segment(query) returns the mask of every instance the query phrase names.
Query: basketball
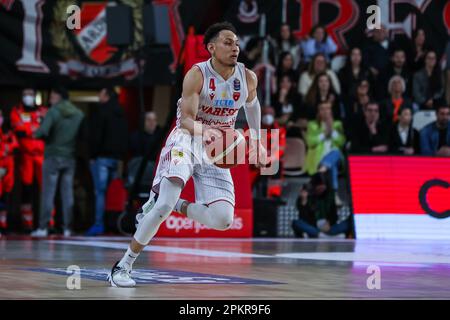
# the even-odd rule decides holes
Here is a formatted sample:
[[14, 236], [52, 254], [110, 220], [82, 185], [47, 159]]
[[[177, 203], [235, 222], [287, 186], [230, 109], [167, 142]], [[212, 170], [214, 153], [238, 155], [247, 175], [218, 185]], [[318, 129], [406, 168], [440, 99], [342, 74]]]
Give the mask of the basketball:
[[245, 138], [239, 131], [232, 128], [218, 129], [223, 134], [205, 147], [207, 156], [212, 163], [218, 167], [227, 169], [235, 167], [239, 164], [245, 163], [246, 147]]

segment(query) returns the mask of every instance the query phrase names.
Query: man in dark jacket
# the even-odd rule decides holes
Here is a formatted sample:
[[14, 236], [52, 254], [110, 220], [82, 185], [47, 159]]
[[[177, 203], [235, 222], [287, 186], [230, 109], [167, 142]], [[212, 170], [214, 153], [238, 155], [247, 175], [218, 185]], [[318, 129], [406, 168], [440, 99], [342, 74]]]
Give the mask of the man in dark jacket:
[[384, 153], [388, 152], [390, 127], [380, 117], [380, 109], [378, 103], [374, 102], [370, 102], [363, 108], [364, 116], [356, 125], [352, 135], [351, 144], [351, 151], [355, 153]]
[[95, 191], [95, 224], [88, 230], [87, 235], [94, 236], [104, 232], [104, 221], [105, 199], [106, 191], [111, 180], [117, 176], [119, 164], [126, 154], [127, 150], [128, 132], [127, 123], [124, 110], [118, 103], [118, 96], [113, 88], [105, 88], [100, 91], [99, 98], [100, 104], [96, 116], [91, 124], [90, 132], [91, 140], [90, 150], [91, 158], [91, 172], [93, 179]]
[[75, 154], [76, 140], [81, 122], [83, 118], [83, 113], [68, 100], [69, 97], [67, 91], [63, 88], [58, 87], [53, 89], [50, 96], [50, 102], [52, 106], [46, 115], [40, 127], [35, 133], [35, 137], [45, 140], [44, 158], [43, 167], [43, 178], [41, 198], [41, 207], [39, 228], [31, 234], [34, 236], [47, 236], [48, 233], [47, 228], [50, 221], [58, 179], [60, 178], [60, 190], [62, 203], [64, 235], [71, 236], [71, 225], [73, 217], [73, 208], [74, 204], [73, 189], [73, 180], [75, 168]]
[[421, 147], [421, 154], [426, 155], [432, 156], [433, 155], [445, 157], [450, 157], [450, 106], [446, 105], [445, 101], [441, 100], [437, 103], [438, 107], [436, 113], [437, 118], [436, 121], [431, 123], [423, 128], [420, 133]]

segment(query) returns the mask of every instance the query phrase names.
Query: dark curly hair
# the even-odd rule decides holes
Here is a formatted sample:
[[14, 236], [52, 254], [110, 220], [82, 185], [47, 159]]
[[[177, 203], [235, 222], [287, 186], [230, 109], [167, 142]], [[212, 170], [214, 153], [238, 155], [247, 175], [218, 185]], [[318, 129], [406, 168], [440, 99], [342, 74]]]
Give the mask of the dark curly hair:
[[203, 42], [206, 49], [207, 51], [207, 47], [208, 43], [215, 41], [215, 40], [220, 32], [224, 30], [228, 30], [236, 34], [237, 32], [234, 26], [230, 23], [225, 21], [225, 22], [216, 23], [210, 26], [206, 31], [204, 36], [204, 40]]

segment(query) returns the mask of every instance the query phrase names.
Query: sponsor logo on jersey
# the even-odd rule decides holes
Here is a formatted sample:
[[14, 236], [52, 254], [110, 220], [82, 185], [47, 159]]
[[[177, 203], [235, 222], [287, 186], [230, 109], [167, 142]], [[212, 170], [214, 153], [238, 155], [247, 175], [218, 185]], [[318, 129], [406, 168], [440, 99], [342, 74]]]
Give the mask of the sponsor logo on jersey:
[[204, 104], [201, 108], [201, 110], [203, 113], [212, 115], [217, 116], [232, 116], [239, 110], [237, 109], [222, 107], [218, 107], [204, 106]]
[[181, 151], [174, 149], [172, 149], [172, 157], [178, 157], [182, 158], [184, 155], [185, 154]]
[[233, 85], [234, 91], [240, 91], [241, 87], [240, 80], [236, 78], [235, 78], [233, 82]]
[[234, 101], [238, 101], [240, 97], [240, 92], [234, 92], [233, 95], [233, 99]]
[[234, 102], [233, 100], [225, 99], [219, 99], [214, 101], [213, 105], [217, 107], [232, 107], [234, 106]]

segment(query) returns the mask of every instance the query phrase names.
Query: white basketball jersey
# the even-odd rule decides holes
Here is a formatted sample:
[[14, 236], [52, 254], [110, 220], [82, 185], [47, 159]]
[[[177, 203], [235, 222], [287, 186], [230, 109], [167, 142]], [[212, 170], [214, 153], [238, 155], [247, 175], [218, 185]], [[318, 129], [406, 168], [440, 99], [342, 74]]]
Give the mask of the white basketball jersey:
[[[211, 58], [208, 61], [199, 63], [195, 65], [199, 68], [203, 76], [203, 85], [200, 94], [198, 111], [196, 120], [203, 124], [215, 127], [229, 127], [234, 128], [239, 109], [244, 106], [248, 96], [248, 91], [245, 70], [245, 66], [241, 63], [237, 63], [233, 74], [228, 80], [224, 80], [213, 68], [211, 64]], [[179, 102], [177, 113], [177, 127], [179, 127], [181, 111]]]

